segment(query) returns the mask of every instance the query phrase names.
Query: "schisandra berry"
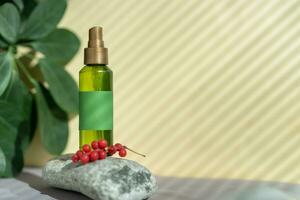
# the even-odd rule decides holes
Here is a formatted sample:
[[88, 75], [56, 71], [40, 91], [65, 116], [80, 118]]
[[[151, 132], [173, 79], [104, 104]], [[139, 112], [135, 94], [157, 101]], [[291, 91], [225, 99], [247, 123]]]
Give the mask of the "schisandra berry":
[[84, 154], [83, 151], [79, 150], [76, 152], [76, 154], [79, 158]]
[[98, 155], [100, 160], [102, 160], [106, 158], [107, 156], [107, 155], [106, 151], [102, 150], [98, 150]]
[[86, 164], [97, 160], [101, 160], [105, 159], [108, 155], [114, 155], [117, 151], [119, 155], [121, 157], [126, 157], [127, 153], [127, 151], [130, 151], [137, 154], [142, 156], [145, 157], [145, 155], [139, 153], [119, 143], [114, 144], [116, 145], [111, 145], [107, 147], [107, 141], [104, 139], [100, 139], [102, 140], [92, 142], [91, 145], [85, 144], [82, 146], [82, 150], [78, 150], [72, 157], [72, 161], [75, 163], [79, 161], [80, 161], [81, 164]]
[[107, 146], [107, 141], [104, 139], [102, 139], [98, 141], [98, 147], [101, 149], [105, 149]]
[[119, 156], [121, 157], [125, 157], [127, 154], [127, 152], [125, 148], [121, 148], [119, 151]]
[[92, 148], [95, 150], [99, 148], [98, 142], [97, 141], [93, 141], [91, 144]]
[[107, 150], [110, 155], [114, 155], [116, 152], [117, 151], [114, 145], [110, 145]]
[[82, 147], [82, 150], [87, 153], [91, 151], [91, 149], [89, 145], [88, 144], [84, 144]]
[[78, 162], [79, 158], [79, 156], [75, 154], [72, 156], [72, 160], [74, 164], [75, 163]]
[[118, 150], [123, 149], [123, 145], [119, 143], [117, 143], [114, 145], [117, 151], [120, 151]]
[[81, 164], [83, 164], [83, 165], [88, 163], [90, 160], [89, 156], [86, 154], [84, 154], [80, 159]]
[[99, 159], [99, 156], [97, 151], [92, 151], [89, 156], [91, 161], [95, 161]]

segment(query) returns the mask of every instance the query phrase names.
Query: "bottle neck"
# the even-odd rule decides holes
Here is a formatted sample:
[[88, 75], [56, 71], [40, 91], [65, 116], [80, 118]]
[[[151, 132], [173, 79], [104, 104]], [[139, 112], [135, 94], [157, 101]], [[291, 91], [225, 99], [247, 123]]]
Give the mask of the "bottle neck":
[[99, 66], [108, 66], [105, 64], [88, 64], [85, 66], [96, 66], [94, 67]]

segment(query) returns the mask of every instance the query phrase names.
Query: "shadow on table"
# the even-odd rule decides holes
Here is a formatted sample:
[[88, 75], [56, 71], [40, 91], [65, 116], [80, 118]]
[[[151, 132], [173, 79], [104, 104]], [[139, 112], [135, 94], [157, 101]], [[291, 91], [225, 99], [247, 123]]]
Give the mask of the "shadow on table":
[[70, 191], [51, 187], [44, 182], [41, 177], [31, 174], [32, 173], [23, 172], [16, 178], [19, 180], [28, 184], [29, 184], [29, 186], [41, 192], [41, 193], [49, 196], [59, 200], [72, 200], [76, 199], [77, 200], [89, 200], [91, 199], [77, 192]]
[[[300, 184], [292, 184], [276, 182], [252, 181], [241, 180], [203, 179], [180, 178], [170, 177], [156, 177], [157, 179], [159, 190], [148, 200], [223, 200], [251, 200], [272, 199], [281, 200], [300, 199]], [[60, 189], [52, 188], [43, 181], [41, 177], [32, 173], [24, 171], [16, 178], [19, 180], [28, 184], [34, 189], [39, 191], [44, 194], [59, 200], [89, 200], [89, 198], [79, 193]]]

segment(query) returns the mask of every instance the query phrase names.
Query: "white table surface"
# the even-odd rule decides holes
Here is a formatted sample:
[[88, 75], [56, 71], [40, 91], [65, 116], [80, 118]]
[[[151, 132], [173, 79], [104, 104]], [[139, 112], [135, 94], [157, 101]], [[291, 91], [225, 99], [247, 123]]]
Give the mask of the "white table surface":
[[[300, 185], [283, 183], [267, 182], [232, 180], [193, 179], [186, 178], [162, 177], [157, 177], [156, 176], [159, 188], [158, 192], [148, 200], [215, 200], [234, 199], [233, 196], [242, 191], [250, 191], [254, 194], [256, 190], [264, 193], [271, 192], [280, 194], [286, 194], [286, 200], [299, 199], [300, 200]], [[86, 200], [90, 199], [79, 193], [53, 188], [47, 185], [41, 178], [41, 169], [35, 168], [25, 168], [23, 172], [16, 178], [4, 179], [0, 179], [0, 199], [3, 200], [34, 200], [36, 199], [41, 200], [48, 199], [71, 200]], [[276, 200], [278, 199], [270, 198], [255, 198], [255, 200]], [[248, 199], [254, 200], [254, 198], [245, 198], [247, 197], [238, 200]], [[284, 199], [279, 194], [278, 200]]]

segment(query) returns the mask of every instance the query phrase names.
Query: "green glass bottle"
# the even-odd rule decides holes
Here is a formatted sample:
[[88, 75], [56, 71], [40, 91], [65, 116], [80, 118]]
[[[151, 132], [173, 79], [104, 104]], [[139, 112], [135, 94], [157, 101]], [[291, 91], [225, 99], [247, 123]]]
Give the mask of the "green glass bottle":
[[85, 66], [80, 70], [79, 77], [79, 97], [80, 101], [79, 118], [79, 130], [80, 128], [79, 144], [81, 149], [83, 144], [90, 144], [93, 140], [106, 139], [109, 145], [113, 145], [113, 75], [112, 71], [108, 67], [107, 50], [104, 46], [102, 38], [102, 27], [94, 27], [89, 30], [89, 37], [88, 48], [85, 48], [84, 55], [84, 62]]

